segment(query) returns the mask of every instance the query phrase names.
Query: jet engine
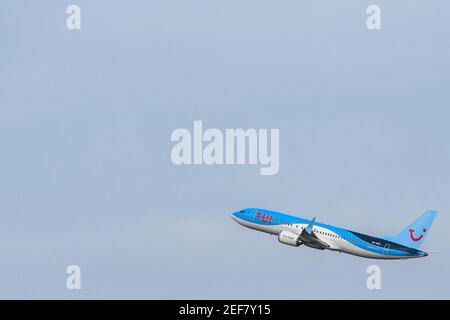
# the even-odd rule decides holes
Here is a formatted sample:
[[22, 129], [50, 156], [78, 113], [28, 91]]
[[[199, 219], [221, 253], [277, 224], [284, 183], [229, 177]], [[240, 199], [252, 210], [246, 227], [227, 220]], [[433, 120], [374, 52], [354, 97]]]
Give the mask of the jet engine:
[[279, 242], [292, 246], [298, 247], [299, 246], [302, 244], [301, 240], [299, 240], [299, 235], [296, 234], [288, 231], [282, 231], [281, 233], [280, 231], [278, 238]]

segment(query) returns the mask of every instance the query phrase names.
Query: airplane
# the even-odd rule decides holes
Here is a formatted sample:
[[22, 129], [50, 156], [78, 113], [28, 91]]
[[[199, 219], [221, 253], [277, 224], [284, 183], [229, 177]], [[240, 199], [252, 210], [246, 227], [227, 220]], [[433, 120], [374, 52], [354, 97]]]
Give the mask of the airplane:
[[268, 210], [255, 208], [247, 208], [234, 213], [230, 216], [240, 224], [248, 228], [278, 236], [279, 242], [291, 246], [298, 247], [302, 245], [319, 250], [328, 250], [341, 252], [361, 257], [375, 259], [406, 259], [426, 257], [429, 253], [419, 250], [424, 241], [438, 212], [430, 209], [414, 222], [397, 235], [391, 236], [375, 237], [341, 228], [316, 222], [315, 218], [309, 220]]

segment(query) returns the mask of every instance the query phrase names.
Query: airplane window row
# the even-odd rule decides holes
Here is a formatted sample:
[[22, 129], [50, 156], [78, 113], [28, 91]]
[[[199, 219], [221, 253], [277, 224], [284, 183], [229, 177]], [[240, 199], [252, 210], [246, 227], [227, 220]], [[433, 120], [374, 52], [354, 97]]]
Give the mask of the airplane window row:
[[339, 239], [343, 239], [343, 238], [337, 235], [331, 234], [326, 232], [320, 231], [316, 231], [320, 234], [323, 234], [327, 236]]
[[[353, 240], [345, 238], [342, 237], [337, 235], [325, 232], [318, 230], [314, 230], [314, 232], [325, 235], [329, 237], [335, 238], [338, 239], [345, 240], [352, 243], [362, 245], [365, 243], [361, 241], [359, 241]], [[376, 248], [378, 247], [372, 244], [367, 244], [368, 247], [372, 248]], [[295, 226], [292, 224], [288, 224], [280, 222], [282, 223], [282, 224], [290, 226]], [[298, 228], [299, 226], [297, 225], [294, 227]], [[301, 227], [302, 231], [304, 228], [305, 227]], [[277, 221], [275, 220], [275, 222], [279, 222]]]
[[[325, 232], [317, 230], [314, 230], [314, 232], [328, 236], [333, 238], [345, 240], [352, 243], [362, 245], [364, 244], [364, 242], [353, 240], [347, 239], [340, 236]], [[284, 223], [280, 221], [274, 220], [275, 223], [279, 223], [293, 227], [295, 226], [292, 224], [290, 224]], [[372, 248], [376, 248], [376, 246], [371, 244], [368, 244], [367, 246]], [[300, 226], [296, 225], [295, 227], [297, 228]], [[301, 227], [302, 231], [304, 228], [305, 227]]]
[[[348, 241], [349, 242], [361, 245], [365, 244], [364, 243], [364, 242], [353, 240], [347, 239], [340, 236], [317, 230], [314, 230], [314, 232], [325, 235], [331, 237]], [[372, 248], [376, 248], [378, 247], [372, 244], [367, 244], [367, 246]], [[292, 226], [293, 228], [293, 224], [288, 224], [280, 222], [280, 223], [285, 225]], [[274, 222], [276, 223], [279, 221], [275, 220]], [[298, 224], [294, 227], [298, 228]], [[304, 228], [305, 227], [301, 227], [302, 231]]]

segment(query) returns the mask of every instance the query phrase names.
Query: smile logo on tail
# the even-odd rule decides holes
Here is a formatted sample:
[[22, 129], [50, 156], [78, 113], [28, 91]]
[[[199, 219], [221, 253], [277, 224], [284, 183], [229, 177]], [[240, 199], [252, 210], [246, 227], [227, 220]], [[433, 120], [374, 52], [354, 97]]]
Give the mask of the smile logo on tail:
[[[422, 233], [419, 237], [415, 237], [414, 234], [415, 230], [413, 229], [411, 229], [409, 230], [411, 238], [414, 241], [419, 241], [423, 238], [423, 234]], [[427, 230], [425, 228], [421, 231], [423, 231], [424, 234]]]

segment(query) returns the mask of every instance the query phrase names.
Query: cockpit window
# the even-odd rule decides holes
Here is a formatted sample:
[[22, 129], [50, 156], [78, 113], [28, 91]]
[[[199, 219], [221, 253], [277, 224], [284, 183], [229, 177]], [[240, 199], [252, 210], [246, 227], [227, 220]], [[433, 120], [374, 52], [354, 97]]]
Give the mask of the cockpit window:
[[240, 213], [245, 213], [245, 210], [241, 210]]

